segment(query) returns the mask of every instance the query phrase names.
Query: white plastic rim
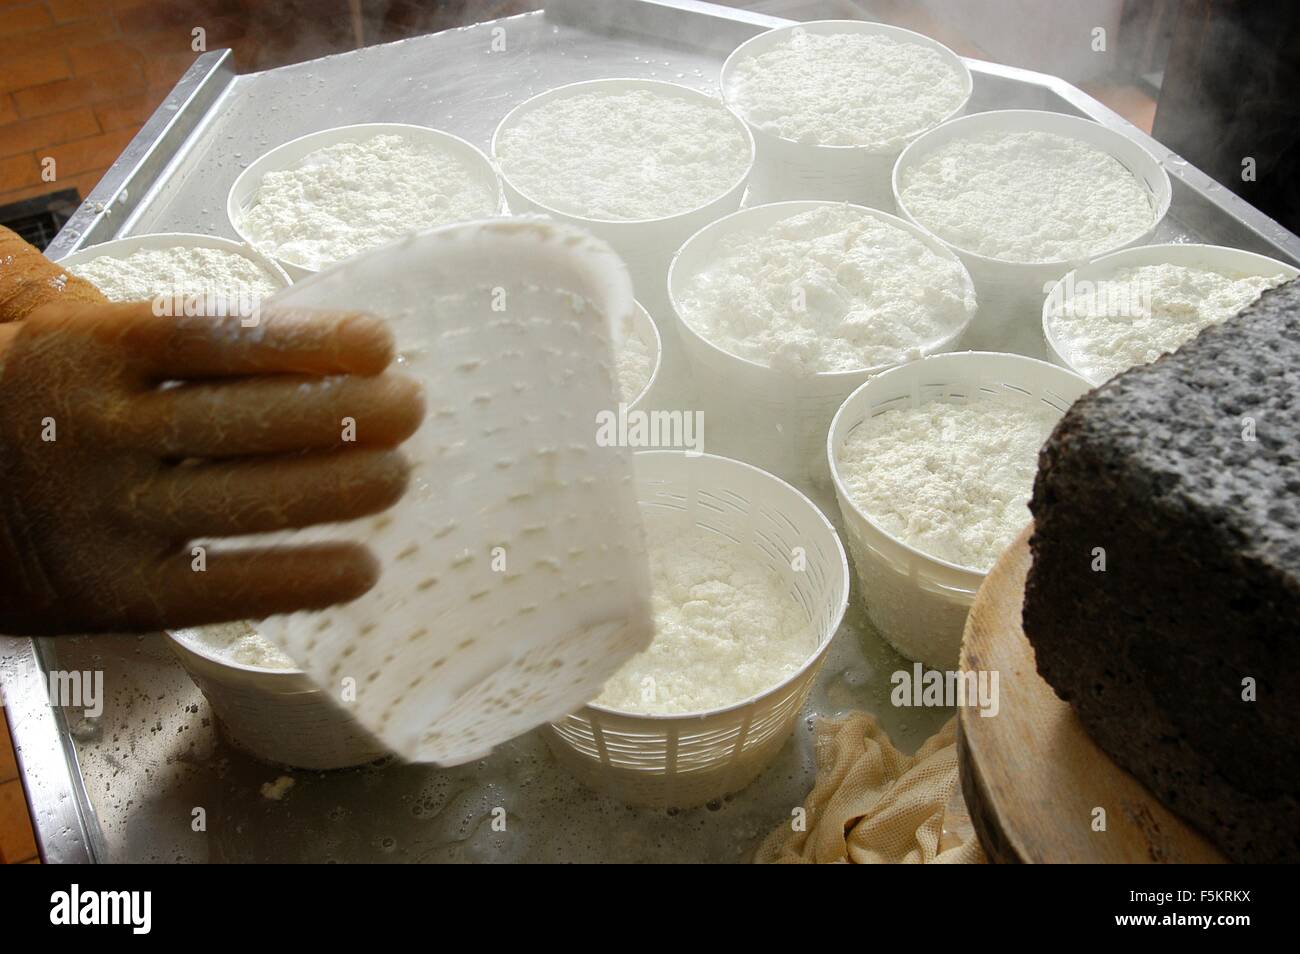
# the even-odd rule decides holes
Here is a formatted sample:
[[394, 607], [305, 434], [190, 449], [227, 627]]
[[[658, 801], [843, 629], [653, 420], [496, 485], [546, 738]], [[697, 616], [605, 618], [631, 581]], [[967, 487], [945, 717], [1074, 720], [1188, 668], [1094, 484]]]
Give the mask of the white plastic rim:
[[[639, 504], [646, 520], [668, 520], [718, 533], [745, 547], [779, 574], [807, 615], [818, 643], [800, 669], [769, 689], [725, 707], [685, 714], [638, 714], [591, 704], [550, 726], [549, 740], [557, 758], [587, 784], [632, 805], [687, 807], [702, 804], [743, 788], [761, 773], [787, 740], [847, 608], [849, 581], [847, 557], [832, 524], [808, 498], [787, 483], [746, 463], [708, 454], [691, 455], [681, 451], [643, 451], [634, 456]], [[806, 555], [806, 570], [793, 570], [790, 555], [798, 545]]]
[[[404, 123], [368, 123], [335, 127], [308, 134], [285, 143], [266, 152], [240, 173], [228, 193], [226, 211], [231, 226], [244, 241], [256, 249], [256, 244], [243, 228], [243, 217], [257, 193], [266, 172], [291, 170], [312, 152], [342, 142], [362, 142], [379, 135], [396, 135], [428, 143], [464, 159], [467, 166], [475, 171], [495, 195], [495, 213], [501, 213], [504, 206], [503, 190], [494, 166], [483, 152], [464, 139], [434, 128]], [[276, 259], [295, 280], [314, 274], [328, 266], [315, 268], [277, 257]], [[412, 232], [427, 227], [414, 223]]]
[[1173, 191], [1167, 172], [1156, 157], [1132, 139], [1088, 119], [1044, 110], [997, 110], [966, 115], [938, 126], [914, 140], [898, 157], [891, 175], [892, 191], [899, 215], [925, 229], [925, 224], [913, 216], [902, 197], [902, 183], [908, 172], [935, 150], [956, 139], [992, 132], [1011, 133], [1033, 131], [1051, 133], [1079, 140], [1112, 155], [1146, 187], [1152, 202], [1153, 218], [1150, 228], [1120, 245], [1080, 258], [1026, 263], [1001, 260], [977, 253], [939, 238], [964, 261], [975, 283], [980, 309], [971, 331], [970, 346], [988, 350], [1007, 351], [1038, 357], [1045, 357], [1039, 325], [1042, 305], [1048, 288], [1073, 268], [1090, 259], [1122, 248], [1147, 243], [1168, 213]]
[[64, 266], [80, 265], [103, 255], [121, 259], [141, 250], [157, 251], [175, 248], [205, 248], [218, 250], [241, 256], [267, 271], [274, 280], [278, 290], [288, 287], [292, 282], [290, 275], [277, 262], [248, 243], [217, 236], [194, 233], [153, 233], [120, 238], [95, 245], [82, 247], [58, 260], [57, 264]]
[[1260, 254], [1229, 247], [1187, 243], [1176, 243], [1131, 247], [1096, 259], [1074, 270], [1061, 279], [1044, 300], [1042, 312], [1042, 329], [1049, 361], [1088, 379], [1095, 387], [1107, 380], [1087, 373], [1074, 366], [1069, 357], [1070, 346], [1056, 334], [1053, 319], [1054, 307], [1063, 307], [1068, 300], [1069, 288], [1105, 280], [1121, 269], [1157, 265], [1174, 265], [1220, 271], [1246, 277], [1282, 275], [1288, 280], [1300, 276], [1300, 270], [1293, 265]]
[[[576, 225], [607, 242], [624, 260], [632, 276], [637, 296], [652, 313], [658, 313], [661, 303], [664, 272], [673, 253], [686, 238], [705, 224], [739, 207], [753, 166], [755, 151], [754, 139], [746, 124], [718, 99], [689, 87], [657, 80], [634, 78], [615, 78], [584, 81], [556, 87], [534, 96], [513, 108], [498, 124], [491, 141], [491, 154], [496, 164], [511, 213], [536, 213]], [[588, 93], [614, 94], [641, 89], [715, 106], [729, 113], [748, 144], [749, 159], [744, 172], [736, 183], [710, 201], [693, 209], [658, 218], [621, 220], [595, 218], [559, 210], [520, 190], [501, 166], [499, 143], [502, 132], [518, 122], [523, 115], [552, 100]]]
[[[795, 375], [734, 354], [705, 338], [686, 321], [679, 303], [686, 283], [715, 260], [717, 247], [727, 237], [738, 232], [764, 228], [802, 212], [837, 203], [821, 200], [773, 203], [741, 210], [707, 225], [688, 239], [673, 257], [668, 274], [668, 293], [675, 331], [695, 378], [704, 417], [706, 445], [726, 455], [738, 456], [788, 480], [825, 479], [823, 440], [832, 417], [845, 398], [857, 387], [892, 364], [854, 370]], [[849, 206], [907, 232], [939, 255], [962, 267], [963, 286], [973, 293], [974, 283], [958, 257], [947, 246], [917, 225], [876, 209]], [[918, 348], [920, 356], [943, 352], [958, 346], [975, 315], [973, 310], [962, 325], [949, 335]]]
[[639, 392], [627, 405], [629, 410], [635, 410], [643, 407], [650, 403], [648, 398], [653, 392], [662, 365], [662, 339], [657, 326], [652, 317], [640, 303], [636, 302], [626, 334], [637, 338], [653, 357], [650, 376]]
[[389, 755], [388, 750], [298, 668], [274, 669], [232, 662], [203, 651], [201, 639], [189, 629], [165, 633], [166, 641], [209, 703], [233, 745], [266, 762], [306, 769], [326, 770], [366, 764]]
[[826, 453], [861, 596], [874, 627], [905, 657], [937, 669], [956, 669], [966, 615], [986, 572], [933, 557], [886, 531], [852, 499], [838, 469], [838, 454], [851, 433], [865, 421], [886, 411], [919, 406], [938, 401], [960, 404], [1006, 395], [1046, 405], [1062, 414], [1091, 387], [1083, 377], [1049, 363], [1014, 354], [981, 352], [963, 352], [933, 356], [898, 367], [872, 378], [848, 397], [835, 415], [826, 440]]
[[853, 20], [818, 20], [772, 29], [745, 41], [728, 56], [720, 71], [720, 89], [723, 100], [747, 124], [756, 142], [757, 157], [750, 189], [755, 201], [766, 202], [800, 199], [823, 199], [853, 202], [892, 212], [895, 208], [890, 173], [902, 147], [820, 145], [797, 142], [754, 125], [729, 98], [731, 79], [737, 64], [767, 51], [788, 38], [794, 31], [823, 35], [850, 33], [881, 36], [927, 48], [941, 55], [963, 79], [965, 94], [960, 104], [939, 122], [925, 129], [918, 129], [911, 139], [965, 112], [973, 87], [972, 75], [963, 60], [948, 47], [922, 34], [885, 24]]

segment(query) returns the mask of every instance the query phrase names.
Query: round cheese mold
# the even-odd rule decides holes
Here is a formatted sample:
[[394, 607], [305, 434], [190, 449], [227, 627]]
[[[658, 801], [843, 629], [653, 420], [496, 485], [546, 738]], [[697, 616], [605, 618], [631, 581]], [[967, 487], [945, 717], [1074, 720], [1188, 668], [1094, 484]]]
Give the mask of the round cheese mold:
[[832, 199], [894, 211], [890, 177], [895, 158], [908, 142], [963, 111], [973, 90], [969, 69], [951, 50], [923, 35], [883, 24], [829, 20], [796, 24], [759, 34], [739, 46], [725, 61], [719, 78], [723, 99], [745, 120], [756, 140], [757, 158], [750, 186], [751, 203], [806, 199]]
[[227, 212], [233, 227], [246, 241], [280, 261], [292, 275], [298, 278], [421, 229], [496, 215], [501, 211], [502, 196], [494, 168], [480, 151], [463, 140], [442, 131], [407, 124], [379, 123], [330, 128], [286, 143], [260, 157], [238, 177], [228, 197]]
[[1050, 358], [1098, 385], [1131, 367], [1151, 361], [1182, 346], [1204, 328], [1235, 315], [1267, 289], [1297, 276], [1297, 268], [1277, 260], [1238, 249], [1194, 244], [1140, 246], [1102, 257], [1066, 275], [1048, 294], [1043, 311], [1043, 328]]
[[915, 220], [950, 244], [991, 258], [1020, 263], [1076, 260], [1126, 245], [1151, 229], [1155, 220], [1149, 191], [1118, 159], [1090, 144], [1052, 132], [1027, 130], [979, 133], [949, 141], [912, 166], [901, 181], [901, 198]]
[[928, 555], [953, 564], [986, 572], [1029, 519], [1027, 504], [1037, 466], [1037, 454], [1059, 418], [1059, 411], [1045, 404], [1025, 402], [1005, 393], [967, 404], [935, 403], [885, 410], [863, 422], [839, 448], [837, 471], [852, 502], [889, 534]]
[[649, 573], [638, 523], [629, 448], [603, 438], [595, 422], [614, 400], [614, 344], [634, 306], [630, 283], [613, 250], [575, 228], [541, 220], [500, 219], [435, 228], [370, 252], [294, 286], [283, 300], [292, 307], [366, 308], [390, 325], [401, 370], [422, 382], [428, 413], [403, 448], [411, 470], [407, 493], [384, 514], [262, 537], [267, 546], [363, 539], [383, 570], [365, 595], [344, 605], [271, 617], [262, 629], [324, 687], [352, 677], [360, 687], [350, 714], [405, 758], [448, 765], [476, 761], [496, 745], [582, 706], [633, 655], [650, 641]]
[[210, 705], [228, 739], [239, 748], [264, 761], [298, 768], [327, 770], [370, 763], [387, 755], [389, 750], [356, 722], [349, 711], [335, 702], [336, 695], [313, 682], [281, 649], [259, 635], [253, 623], [238, 622], [166, 632], [166, 641]]
[[611, 81], [578, 84], [529, 100], [506, 118], [494, 138], [493, 148], [503, 176], [512, 188], [536, 204], [569, 215], [607, 221], [653, 220], [683, 214], [715, 201], [744, 180], [752, 160], [752, 146], [737, 118], [718, 101], [673, 84], [611, 85]]
[[[643, 521], [659, 551], [652, 603], [677, 630], [655, 661], [653, 644], [634, 680], [617, 681], [630, 671], [617, 672], [605, 683], [605, 697], [639, 709], [633, 712], [594, 701], [551, 724], [548, 739], [557, 760], [586, 784], [630, 805], [688, 807], [720, 798], [749, 784], [776, 757], [798, 721], [800, 710], [842, 620], [848, 596], [848, 564], [834, 529], [818, 508], [795, 488], [748, 464], [712, 455], [648, 450], [634, 455], [636, 491]], [[681, 712], [690, 700], [715, 707]], [[787, 673], [795, 645], [802, 647], [802, 657]], [[674, 567], [674, 555], [688, 552], [691, 558]], [[674, 539], [693, 541], [674, 551]], [[765, 620], [763, 606], [779, 615]]]
[[281, 670], [296, 669], [296, 664], [276, 646], [258, 634], [254, 625], [248, 622], [235, 622], [198, 627], [178, 632], [177, 638], [183, 639], [196, 650], [219, 661], [263, 669]]
[[970, 94], [970, 77], [949, 51], [919, 35], [897, 30], [863, 29], [863, 24], [833, 21], [784, 28], [740, 53], [727, 71], [723, 97], [752, 127], [788, 140], [819, 146], [858, 146], [896, 154], [910, 139], [948, 119], [964, 105]]
[[215, 236], [187, 233], [159, 233], [128, 237], [86, 247], [62, 258], [58, 263], [69, 272], [92, 282], [110, 301], [118, 302], [166, 299], [177, 309], [209, 316], [253, 313], [263, 301], [290, 284], [289, 276], [278, 265], [246, 244]]
[[770, 689], [797, 670], [816, 648], [807, 617], [779, 576], [752, 553], [717, 534], [697, 528], [688, 529], [651, 522], [645, 527], [650, 562], [655, 635], [650, 646], [627, 662], [605, 685], [595, 704], [625, 712], [670, 714], [722, 708]]
[[1156, 158], [1133, 139], [1090, 120], [1042, 110], [1005, 110], [977, 113], [952, 120], [918, 137], [900, 153], [892, 174], [892, 186], [900, 215], [934, 234], [958, 254], [974, 278], [980, 310], [965, 344], [971, 348], [1046, 356], [1040, 326], [1043, 299], [1047, 289], [1081, 261], [1148, 239], [1163, 219], [1173, 194], [1168, 174]]
[[955, 347], [977, 312], [971, 277], [951, 250], [916, 226], [877, 210], [828, 202], [808, 201], [770, 204], [746, 209], [708, 225], [684, 244], [671, 265], [668, 284], [679, 339], [694, 375], [711, 449], [747, 460], [790, 481], [828, 480], [823, 449], [826, 430], [837, 408], [858, 385], [887, 367]]
[[790, 203], [788, 215], [768, 224], [747, 211], [736, 214], [713, 246], [713, 261], [686, 278], [676, 299], [685, 323], [722, 350], [765, 366], [803, 374], [850, 371], [886, 367], [919, 357], [958, 335], [974, 314], [976, 302], [968, 275], [954, 255], [936, 247], [901, 220], [865, 208], [846, 205]]
[[746, 125], [715, 97], [687, 87], [655, 80], [622, 78], [581, 82], [548, 90], [518, 105], [504, 117], [493, 135], [492, 154], [502, 169], [502, 183], [512, 214], [539, 214], [577, 226], [608, 243], [626, 264], [638, 299], [652, 315], [668, 314], [665, 280], [671, 256], [690, 235], [708, 223], [739, 208], [753, 163], [754, 141]]
[[648, 385], [654, 368], [654, 356], [651, 350], [639, 336], [630, 333], [624, 340], [616, 356], [616, 374], [620, 397], [627, 403], [635, 402]]
[[614, 372], [619, 398], [630, 408], [636, 408], [644, 404], [658, 376], [662, 353], [662, 340], [656, 324], [644, 307], [637, 303], [634, 311], [626, 323], [620, 345], [616, 345]]
[[827, 437], [826, 450], [848, 545], [869, 619], [902, 655], [938, 669], [956, 669], [965, 617], [990, 564], [1030, 518], [1024, 502], [1031, 487], [1038, 447], [1070, 404], [1089, 389], [1087, 381], [1062, 368], [1022, 356], [980, 352], [935, 355], [879, 374], [850, 395], [836, 414]]

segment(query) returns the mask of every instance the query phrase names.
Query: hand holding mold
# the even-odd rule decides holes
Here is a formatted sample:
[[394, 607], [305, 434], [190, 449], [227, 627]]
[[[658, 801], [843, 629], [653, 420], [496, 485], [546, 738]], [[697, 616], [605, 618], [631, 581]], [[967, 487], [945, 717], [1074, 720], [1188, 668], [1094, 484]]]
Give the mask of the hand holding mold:
[[11, 250], [9, 242], [0, 257], [0, 325], [0, 631], [30, 634], [148, 629], [241, 619], [344, 602], [369, 590], [378, 575], [374, 559], [362, 545], [347, 542], [238, 550], [197, 542], [349, 519], [383, 510], [401, 497], [409, 468], [396, 446], [415, 430], [424, 414], [421, 388], [407, 376], [384, 372], [393, 357], [392, 338], [382, 321], [356, 312], [269, 310], [250, 328], [237, 317], [159, 318], [149, 303], [99, 304], [92, 286], [58, 281], [60, 271], [28, 246]]

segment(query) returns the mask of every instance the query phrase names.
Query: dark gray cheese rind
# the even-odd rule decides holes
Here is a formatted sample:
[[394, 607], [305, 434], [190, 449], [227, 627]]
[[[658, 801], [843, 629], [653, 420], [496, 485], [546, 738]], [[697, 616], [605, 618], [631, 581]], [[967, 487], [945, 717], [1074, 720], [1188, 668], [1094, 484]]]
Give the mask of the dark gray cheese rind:
[[[1073, 706], [1093, 739], [1169, 807], [1191, 821], [1235, 860], [1300, 860], [1300, 554], [1300, 281], [1269, 291], [1242, 314], [1204, 332], [1177, 352], [1121, 375], [1080, 400], [1064, 417], [1042, 451], [1031, 506], [1035, 522], [1023, 625], [1043, 677]], [[1257, 701], [1243, 701], [1243, 679], [1255, 679]], [[1106, 570], [1094, 571], [1095, 547], [1104, 549]]]

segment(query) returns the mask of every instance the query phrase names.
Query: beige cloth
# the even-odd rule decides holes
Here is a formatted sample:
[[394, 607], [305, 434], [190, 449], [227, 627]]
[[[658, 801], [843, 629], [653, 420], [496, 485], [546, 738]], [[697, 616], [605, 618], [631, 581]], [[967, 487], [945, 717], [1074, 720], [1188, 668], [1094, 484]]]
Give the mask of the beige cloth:
[[967, 818], [958, 783], [955, 716], [911, 757], [896, 750], [871, 714], [855, 713], [842, 720], [819, 720], [816, 729], [817, 781], [805, 802], [806, 830], [797, 832], [790, 821], [771, 833], [756, 853], [757, 863], [979, 863], [986, 860]]

